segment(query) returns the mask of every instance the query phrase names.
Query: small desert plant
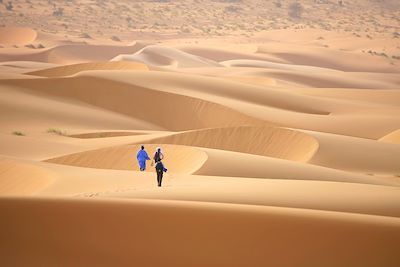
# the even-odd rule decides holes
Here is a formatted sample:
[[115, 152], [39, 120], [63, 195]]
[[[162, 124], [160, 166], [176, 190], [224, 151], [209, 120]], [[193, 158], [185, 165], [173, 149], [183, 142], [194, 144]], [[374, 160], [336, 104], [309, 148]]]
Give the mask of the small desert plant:
[[92, 37], [87, 33], [82, 33], [80, 36], [80, 38], [92, 39]]
[[282, 7], [282, 3], [279, 1], [275, 1], [277, 2], [274, 2], [275, 7], [280, 8]]
[[66, 132], [59, 129], [51, 128], [50, 127], [47, 131], [47, 133], [58, 134], [56, 135], [66, 136], [67, 134]]
[[18, 136], [25, 136], [25, 134], [20, 131], [13, 131], [12, 134]]
[[106, 135], [105, 133], [97, 133], [97, 137], [99, 138], [103, 138], [107, 136]]
[[56, 9], [53, 11], [53, 16], [58, 17], [64, 16], [63, 15], [64, 9], [60, 7]]
[[113, 36], [112, 35], [111, 40], [118, 42], [122, 41], [121, 40], [118, 36]]
[[290, 4], [289, 7], [288, 13], [290, 17], [295, 18], [301, 18], [302, 14], [304, 10], [303, 6], [300, 4], [302, 3], [294, 2]]
[[12, 11], [14, 7], [11, 1], [6, 4], [6, 8], [8, 11]]

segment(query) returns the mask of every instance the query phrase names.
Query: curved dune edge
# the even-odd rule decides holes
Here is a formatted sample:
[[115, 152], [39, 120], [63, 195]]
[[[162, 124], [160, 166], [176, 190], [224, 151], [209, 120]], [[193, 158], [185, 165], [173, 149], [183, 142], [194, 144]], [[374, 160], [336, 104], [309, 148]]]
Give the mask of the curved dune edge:
[[146, 46], [144, 43], [137, 42], [129, 46], [113, 45], [101, 45], [79, 44], [70, 44], [60, 45], [43, 50], [20, 54], [0, 53], [0, 61], [32, 61], [62, 64], [72, 64], [104, 61], [108, 61], [120, 54], [127, 53], [134, 53]]
[[12, 27], [6, 26], [8, 27], [0, 27], [0, 44], [9, 45], [24, 45], [29, 44], [35, 40], [37, 36], [37, 32], [34, 30], [30, 28], [24, 27]]
[[115, 137], [128, 136], [142, 135], [146, 135], [148, 133], [134, 132], [125, 132], [116, 131], [112, 132], [100, 132], [88, 133], [76, 134], [68, 135], [69, 137], [76, 138], [84, 139], [101, 138]]
[[32, 90], [36, 93], [41, 93], [53, 97], [59, 97], [65, 100], [77, 100], [104, 109], [139, 119], [158, 126], [162, 129], [177, 131], [225, 126], [250, 125], [265, 124], [266, 122], [241, 113], [233, 109], [208, 101], [175, 93], [165, 92], [155, 89], [151, 89], [97, 77], [82, 76], [78, 76], [58, 78], [19, 80], [12, 80], [4, 81], [5, 84], [26, 88]]
[[379, 141], [383, 142], [388, 143], [400, 144], [400, 129], [398, 129], [386, 135], [379, 139]]
[[288, 180], [330, 181], [335, 182], [353, 183], [364, 184], [394, 186], [400, 186], [400, 180], [393, 178], [388, 179], [357, 173], [315, 165], [262, 156], [222, 150], [202, 148], [207, 153], [208, 159], [199, 170], [194, 173], [196, 175], [202, 175], [224, 177], [254, 178]]
[[[200, 203], [175, 201], [133, 200], [81, 200], [26, 198], [22, 199], [2, 198], [0, 202], [0, 210], [3, 218], [0, 222], [1, 237], [14, 242], [1, 242], [2, 262], [6, 265], [28, 266], [35, 265], [55, 266], [67, 263], [72, 266], [157, 266], [161, 264], [165, 266], [280, 266], [284, 267], [295, 266], [300, 262], [307, 266], [338, 266], [369, 267], [376, 266], [397, 267], [400, 263], [397, 245], [400, 241], [400, 219], [390, 217], [297, 209], [225, 204]], [[29, 251], [22, 258], [21, 251]]]
[[25, 73], [25, 74], [38, 76], [45, 77], [55, 77], [70, 76], [78, 73], [83, 71], [94, 70], [149, 70], [149, 68], [144, 64], [136, 62], [116, 61], [114, 62], [97, 62], [74, 64], [70, 65], [62, 66], [31, 72]]
[[[118, 146], [76, 153], [46, 160], [45, 162], [82, 167], [102, 169], [131, 170], [139, 171], [139, 167], [136, 159], [136, 155], [140, 148], [140, 145], [125, 145], [121, 146]], [[163, 162], [170, 172], [175, 173], [180, 173], [191, 174], [198, 170], [208, 158], [206, 153], [198, 149], [184, 146], [174, 145], [163, 145], [161, 149], [168, 151], [168, 155]], [[150, 158], [152, 158], [154, 152], [159, 145], [153, 144], [144, 144], [146, 150]], [[150, 161], [147, 161], [147, 171], [154, 172], [154, 167], [150, 167]]]
[[202, 147], [232, 151], [265, 156], [278, 158], [302, 162], [306, 162], [311, 159], [318, 149], [319, 145], [318, 141], [313, 137], [301, 132], [283, 128], [264, 126], [239, 126], [237, 127], [215, 128], [189, 131], [169, 136], [148, 140], [152, 143], [169, 144], [176, 144], [188, 146]]
[[128, 55], [120, 55], [111, 60], [116, 61], [122, 60], [127, 61], [136, 61], [141, 62], [147, 65], [158, 67], [186, 68], [199, 67], [210, 67], [221, 66], [216, 62], [211, 60], [187, 53], [178, 49], [174, 48], [157, 45], [149, 45], [134, 54]]
[[30, 164], [23, 163], [9, 159], [4, 158], [0, 158], [0, 195], [30, 195], [43, 189], [53, 181], [54, 175], [49, 171], [34, 165]]

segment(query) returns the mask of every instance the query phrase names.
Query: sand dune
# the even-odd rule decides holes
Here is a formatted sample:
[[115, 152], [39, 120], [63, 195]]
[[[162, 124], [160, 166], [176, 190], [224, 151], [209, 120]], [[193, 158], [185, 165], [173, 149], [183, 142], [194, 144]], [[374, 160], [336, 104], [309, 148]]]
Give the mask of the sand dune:
[[[76, 166], [85, 167], [107, 169], [130, 170], [140, 171], [136, 159], [136, 153], [140, 150], [140, 145], [124, 145], [126, 146], [121, 146], [106, 148], [78, 153], [64, 156], [47, 160], [46, 162]], [[163, 149], [169, 152], [165, 160], [165, 165], [175, 173], [192, 173], [199, 169], [207, 159], [207, 155], [200, 150], [193, 148], [183, 146], [167, 145], [163, 145]], [[152, 158], [152, 152], [156, 150], [157, 145], [146, 144], [145, 146], [149, 154], [150, 158]], [[150, 161], [148, 161], [148, 171], [154, 172], [154, 168], [150, 166]]]
[[285, 62], [277, 57], [272, 56], [263, 54], [258, 54], [254, 53], [258, 49], [252, 49], [246, 52], [232, 50], [225, 48], [220, 48], [207, 46], [191, 45], [182, 45], [177, 48], [187, 53], [188, 53], [215, 61], [219, 62], [238, 59], [242, 59], [261, 60], [276, 62], [284, 63]]
[[396, 130], [386, 135], [379, 139], [379, 141], [386, 142], [384, 143], [389, 143], [400, 144], [400, 129], [398, 130]]
[[[246, 265], [259, 266], [265, 265], [292, 266], [300, 262], [308, 266], [375, 266], [382, 264], [388, 267], [397, 266], [399, 261], [396, 245], [399, 240], [399, 218], [295, 209], [264, 207], [257, 206], [138, 200], [134, 201], [99, 200], [93, 201], [77, 200], [31, 199], [2, 199], [0, 208], [4, 219], [0, 221], [2, 236], [9, 241], [0, 248], [3, 262], [9, 265], [28, 265], [33, 266], [62, 264], [108, 266], [112, 265], [129, 266], [133, 264], [143, 266], [153, 266], [161, 264], [168, 266], [242, 266]], [[29, 251], [20, 257], [22, 251]], [[79, 257], [71, 257], [71, 255], [82, 255]], [[289, 251], [292, 257], [286, 257]], [[180, 255], [178, 260], [175, 255]]]
[[[400, 127], [399, 121], [396, 114], [399, 110], [391, 105], [387, 107], [360, 102], [337, 99], [317, 98], [274, 88], [268, 88], [235, 82], [228, 82], [224, 79], [220, 79], [191, 75], [183, 75], [175, 73], [169, 73], [141, 71], [130, 72], [126, 71], [91, 71], [62, 81], [56, 80], [21, 80], [3, 81], [12, 85], [26, 87], [58, 94], [68, 91], [73, 98], [91, 104], [95, 104], [103, 108], [126, 115], [133, 115], [138, 119], [146, 120], [164, 129], [179, 130], [188, 130], [187, 120], [191, 124], [189, 129], [200, 127], [212, 127], [222, 125], [214, 123], [200, 124], [198, 117], [189, 115], [195, 105], [183, 106], [183, 102], [189, 104], [189, 98], [200, 104], [205, 101], [215, 107], [218, 112], [227, 112], [232, 109], [247, 116], [239, 115], [223, 117], [213, 116], [213, 120], [203, 119], [208, 122], [217, 120], [227, 126], [237, 125], [241, 123], [248, 124], [259, 123], [260, 119], [272, 123], [290, 127], [337, 133], [369, 138], [378, 138], [388, 132]], [[160, 116], [154, 114], [149, 105], [144, 105], [146, 99], [164, 111], [169, 110], [168, 99], [183, 99], [188, 97], [186, 101], [178, 101], [177, 107], [181, 107], [183, 111], [171, 110], [175, 115], [167, 116], [169, 112], [163, 112]], [[118, 89], [126, 93], [123, 97], [105, 93], [110, 91], [113, 86], [113, 92]], [[166, 123], [165, 119], [175, 116], [181, 118], [185, 117], [183, 124], [178, 120], [173, 120]], [[125, 99], [118, 105], [110, 104], [110, 96], [114, 102], [121, 98]], [[132, 106], [134, 99], [142, 99], [139, 106]], [[162, 93], [163, 97], [156, 100], [154, 96], [155, 92]], [[90, 95], [95, 87], [97, 91], [96, 100]], [[58, 91], [48, 90], [51, 88], [64, 88]], [[315, 116], [303, 114], [327, 115], [333, 113], [329, 116]], [[159, 81], [162, 86], [155, 85], [155, 81]], [[97, 99], [101, 99], [108, 104], [103, 104]], [[351, 122], [355, 119], [358, 121], [358, 125]], [[79, 91], [79, 97], [73, 93]], [[221, 105], [229, 107], [227, 111], [221, 111], [227, 109]], [[209, 112], [217, 112], [207, 108]]]
[[100, 192], [88, 196], [100, 198], [145, 199], [168, 200], [174, 200], [215, 203], [240, 204], [309, 209], [323, 211], [332, 211], [396, 217], [400, 217], [400, 206], [393, 204], [400, 200], [399, 187], [346, 183], [328, 182], [301, 180], [280, 180], [241, 178], [233, 178], [225, 177], [217, 179], [201, 176], [194, 179], [180, 175], [173, 175], [173, 180], [169, 174], [169, 181], [164, 184], [167, 189], [163, 191], [142, 187], [128, 188], [109, 192]]
[[397, 73], [399, 72], [398, 68], [391, 66], [385, 62], [385, 60], [381, 58], [373, 58], [374, 64], [371, 64], [371, 58], [365, 55], [348, 51], [344, 51], [322, 48], [312, 47], [301, 45], [286, 44], [285, 47], [279, 46], [274, 43], [260, 45], [256, 53], [272, 55], [281, 59], [287, 63], [299, 65], [305, 65], [329, 68], [343, 71], [354, 72], [392, 72]]
[[216, 62], [187, 53], [176, 49], [164, 47], [162, 46], [153, 45], [145, 47], [139, 51], [132, 55], [120, 55], [114, 58], [113, 61], [134, 61], [141, 62], [147, 65], [158, 67], [171, 67], [178, 68], [203, 67], [218, 66], [220, 65]]
[[400, 181], [394, 177], [389, 179], [378, 176], [374, 176], [343, 171], [335, 169], [286, 160], [275, 158], [242, 153], [223, 150], [200, 148], [207, 154], [208, 158], [201, 167], [201, 168], [194, 173], [197, 175], [204, 175], [226, 177], [247, 177], [271, 179], [309, 180], [341, 182], [370, 184], [381, 185], [400, 185]]
[[28, 44], [32, 42], [36, 39], [37, 35], [36, 31], [30, 28], [24, 27], [12, 27], [6, 26], [8, 27], [0, 27], [0, 44], [7, 45], [24, 45]]
[[374, 140], [337, 135], [325, 133], [307, 132], [310, 135], [317, 139], [319, 144], [319, 148], [310, 161], [310, 163], [355, 172], [359, 172], [372, 175], [377, 174], [383, 174], [398, 175], [400, 172], [400, 166], [397, 161], [400, 157], [400, 147], [395, 145], [395, 146]]
[[[256, 60], [232, 60], [223, 62], [220, 64], [231, 67], [250, 68], [258, 68], [262, 69], [262, 72], [258, 71], [258, 73], [254, 70], [257, 75], [264, 73], [269, 76], [309, 86], [321, 88], [327, 87], [350, 88], [355, 88], [366, 89], [370, 88], [379, 89], [390, 89], [397, 88], [400, 82], [398, 75], [390, 73], [364, 72], [356, 72], [358, 73], [340, 71], [333, 69], [304, 65], [283, 64]], [[318, 72], [318, 76], [315, 76], [315, 72]]]
[[54, 174], [47, 170], [31, 164], [27, 163], [23, 163], [17, 160], [13, 160], [5, 158], [0, 155], [0, 195], [22, 195], [24, 196], [32, 194], [39, 190], [44, 188], [50, 184], [53, 180]]
[[[94, 76], [88, 75], [83, 75], [69, 78], [38, 79], [26, 80], [10, 80], [4, 82], [14, 86], [26, 88], [47, 95], [49, 98], [60, 97], [69, 101], [89, 104], [93, 106], [126, 116], [130, 116], [144, 125], [149, 123], [156, 125], [154, 129], [184, 130], [200, 128], [204, 128], [224, 125], [228, 126], [246, 124], [260, 123], [260, 121], [218, 104], [191, 97], [139, 87], [133, 87], [125, 83], [121, 83], [106, 79], [98, 78], [99, 74], [105, 73], [105, 71], [96, 71]], [[128, 77], [133, 78], [133, 72], [125, 71]]]
[[119, 62], [106, 62], [86, 63], [76, 64], [56, 67], [27, 73], [26, 74], [44, 77], [56, 77], [69, 76], [73, 75], [82, 71], [95, 70], [148, 70], [148, 67], [146, 65], [134, 62], [117, 61]]
[[[90, 129], [125, 129], [132, 127], [139, 129], [160, 129], [160, 128], [148, 122], [111, 111], [103, 108], [85, 104], [75, 99], [69, 99], [56, 94], [53, 89], [63, 85], [63, 83], [57, 83], [56, 87], [46, 87], [38, 78], [37, 89], [29, 90], [18, 88], [1, 87], [0, 96], [0, 118], [4, 121], [8, 121], [11, 123], [3, 124], [1, 128], [3, 132], [11, 133], [13, 131], [18, 131], [39, 130], [43, 132], [50, 128], [69, 129], [77, 128]], [[46, 95], [42, 93], [38, 95], [37, 93], [46, 88], [53, 94]], [[66, 90], [72, 86], [71, 84], [64, 84]], [[88, 93], [87, 97], [93, 99]], [[18, 102], [13, 101], [18, 97]]]
[[[317, 99], [321, 101], [315, 101], [315, 98], [298, 94], [293, 94], [280, 90], [258, 86], [246, 85], [239, 83], [211, 77], [206, 77], [197, 75], [154, 71], [150, 72], [141, 72], [129, 73], [120, 71], [119, 73], [101, 73], [103, 79], [107, 79], [111, 82], [122, 82], [126, 84], [147, 88], [155, 90], [199, 98], [209, 101], [216, 102], [220, 104], [227, 105], [229, 99], [238, 100], [244, 103], [248, 102], [252, 104], [262, 105], [268, 107], [304, 113], [323, 115], [328, 115], [327, 106], [333, 108], [339, 104], [334, 105], [323, 99]], [[99, 73], [86, 73], [91, 77], [99, 77]], [[161, 86], [154, 84], [156, 80], [160, 82]], [[237, 109], [243, 105], [237, 105]], [[315, 104], [311, 107], [310, 102]]]
[[91, 62], [108, 61], [120, 54], [125, 53], [134, 53], [144, 47], [146, 44], [136, 43], [128, 46], [104, 45], [71, 44], [63, 45], [59, 45], [47, 49], [43, 51], [28, 51], [16, 53], [0, 53], [0, 61], [34, 61], [61, 64], [73, 64]]
[[9, 62], [5, 61], [7, 62], [1, 62], [0, 65], [5, 67], [9, 67], [14, 69], [14, 71], [17, 71], [18, 69], [22, 72], [25, 72], [31, 70], [35, 70], [48, 68], [52, 68], [58, 66], [55, 64], [42, 62], [28, 61], [13, 61]]
[[313, 138], [303, 133], [283, 128], [267, 127], [259, 127], [239, 126], [241, 127], [217, 128], [190, 131], [155, 139], [149, 140], [149, 142], [185, 145], [188, 146], [194, 146], [227, 150], [247, 153], [274, 157], [303, 162], [307, 162], [311, 158], [318, 149], [318, 142]]
[[387, 90], [379, 89], [381, 90], [367, 89], [363, 88], [362, 90], [358, 89], [340, 88], [300, 88], [296, 90], [299, 90], [304, 94], [323, 97], [338, 99], [348, 100], [360, 102], [360, 101], [370, 103], [368, 104], [373, 105], [380, 104], [388, 106], [400, 106], [399, 98], [400, 100], [400, 91], [395, 89], [393, 90]]

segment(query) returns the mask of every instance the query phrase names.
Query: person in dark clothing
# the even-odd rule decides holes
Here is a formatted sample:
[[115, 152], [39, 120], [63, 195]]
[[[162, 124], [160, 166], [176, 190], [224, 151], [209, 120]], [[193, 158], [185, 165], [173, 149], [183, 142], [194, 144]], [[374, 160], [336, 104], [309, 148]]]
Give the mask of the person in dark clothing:
[[162, 161], [164, 157], [163, 153], [161, 152], [161, 148], [157, 148], [157, 150], [153, 158], [154, 160], [157, 177], [158, 186], [161, 187], [162, 183], [163, 173], [167, 171], [162, 162]]

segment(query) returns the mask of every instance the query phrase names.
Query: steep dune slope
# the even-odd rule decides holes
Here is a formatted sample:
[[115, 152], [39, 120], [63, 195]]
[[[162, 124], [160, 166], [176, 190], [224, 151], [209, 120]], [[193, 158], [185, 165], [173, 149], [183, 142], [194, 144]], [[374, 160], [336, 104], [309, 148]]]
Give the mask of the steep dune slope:
[[[138, 129], [160, 129], [162, 128], [143, 120], [114, 112], [101, 107], [84, 103], [76, 99], [72, 98], [63, 97], [56, 93], [55, 88], [63, 86], [61, 82], [52, 87], [43, 79], [38, 79], [37, 89], [28, 90], [18, 87], [1, 86], [0, 95], [0, 118], [7, 123], [2, 124], [0, 128], [4, 131], [9, 133], [18, 130], [38, 130], [45, 131], [50, 128], [59, 128], [70, 129], [74, 128], [95, 129], [126, 129], [132, 127]], [[40, 92], [46, 88], [55, 93], [46, 95]], [[64, 88], [68, 91], [71, 85], [65, 83]], [[94, 98], [87, 94], [87, 97]], [[84, 83], [80, 86], [84, 87]]]
[[318, 149], [318, 142], [310, 136], [297, 131], [282, 128], [268, 127], [261, 127], [239, 126], [241, 127], [219, 128], [215, 128], [190, 131], [155, 139], [148, 140], [149, 142], [156, 143], [178, 144], [182, 145], [221, 149], [280, 158], [296, 161], [307, 162], [314, 154]]
[[[172, 130], [183, 130], [212, 127], [221, 125], [230, 126], [235, 125], [261, 123], [261, 121], [245, 115], [224, 106], [192, 97], [154, 90], [117, 82], [113, 80], [103, 79], [85, 75], [63, 78], [2, 81], [3, 83], [33, 90], [35, 94], [40, 93], [52, 98], [57, 97], [70, 101], [88, 104], [103, 109], [121, 114], [142, 121], [155, 125], [158, 129], [162, 128]], [[97, 71], [98, 75], [104, 73], [108, 73], [111, 71]], [[132, 76], [134, 72], [124, 71], [128, 76]]]

